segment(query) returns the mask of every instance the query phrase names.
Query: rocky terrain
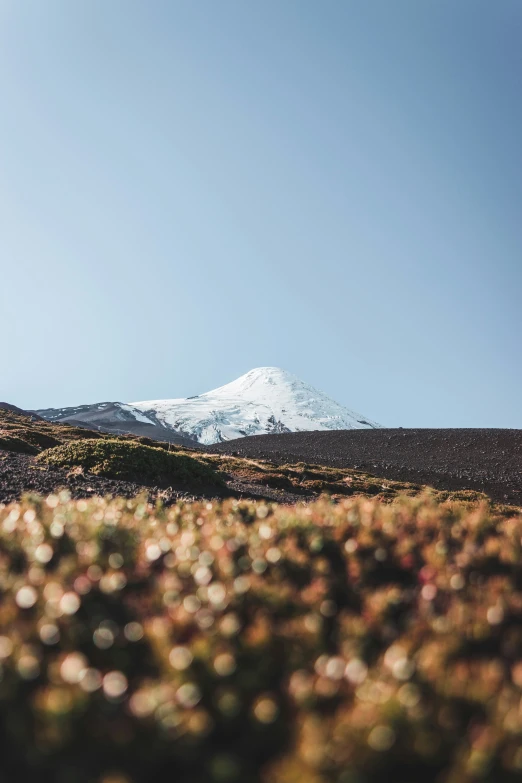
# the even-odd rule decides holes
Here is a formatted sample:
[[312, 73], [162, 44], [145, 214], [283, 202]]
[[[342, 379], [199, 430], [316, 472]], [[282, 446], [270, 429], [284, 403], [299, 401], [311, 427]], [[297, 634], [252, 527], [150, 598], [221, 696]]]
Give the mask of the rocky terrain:
[[300, 461], [341, 468], [352, 468], [390, 479], [420, 483], [447, 490], [466, 489], [483, 492], [500, 502], [522, 504], [522, 431], [501, 429], [379, 429], [325, 432], [301, 432], [248, 438], [209, 447], [211, 453], [227, 453], [252, 459], [266, 459], [278, 464]]

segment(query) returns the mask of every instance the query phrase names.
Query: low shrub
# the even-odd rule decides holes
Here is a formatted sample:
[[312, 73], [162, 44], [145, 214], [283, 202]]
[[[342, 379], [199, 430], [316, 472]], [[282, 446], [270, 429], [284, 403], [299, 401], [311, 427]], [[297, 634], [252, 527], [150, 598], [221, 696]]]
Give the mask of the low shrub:
[[182, 503], [163, 509], [136, 499], [70, 501], [64, 493], [0, 508], [0, 660], [0, 745], [3, 779], [35, 783], [109, 783], [382, 783], [516, 783], [522, 776], [522, 516], [494, 514], [486, 504], [439, 504], [431, 498], [404, 498], [392, 504], [360, 498], [287, 507], [238, 501]]
[[117, 439], [84, 439], [72, 441], [66, 444], [44, 451], [37, 457], [37, 461], [56, 468], [69, 468], [80, 467], [87, 471], [107, 478], [160, 487], [166, 487], [176, 485], [199, 486], [207, 485], [216, 486], [224, 485], [220, 474], [207, 464], [189, 455], [141, 444], [131, 440]]

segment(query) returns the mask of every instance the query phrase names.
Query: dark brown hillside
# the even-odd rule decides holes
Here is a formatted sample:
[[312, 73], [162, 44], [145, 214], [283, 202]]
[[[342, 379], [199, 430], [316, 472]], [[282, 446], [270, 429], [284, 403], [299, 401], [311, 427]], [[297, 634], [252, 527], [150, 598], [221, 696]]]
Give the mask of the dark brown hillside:
[[484, 492], [500, 502], [522, 503], [522, 430], [494, 429], [375, 429], [289, 433], [250, 437], [213, 445], [207, 449], [215, 453], [226, 453], [253, 459], [265, 459], [277, 463], [304, 462], [342, 468], [352, 468], [390, 479], [427, 484], [442, 489], [470, 489]]

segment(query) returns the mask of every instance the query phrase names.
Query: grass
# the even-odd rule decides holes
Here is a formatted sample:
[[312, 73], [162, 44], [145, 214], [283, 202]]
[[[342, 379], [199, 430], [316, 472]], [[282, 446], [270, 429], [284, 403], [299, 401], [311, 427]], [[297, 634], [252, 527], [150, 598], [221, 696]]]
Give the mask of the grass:
[[358, 497], [290, 507], [237, 501], [180, 503], [167, 509], [138, 499], [72, 501], [66, 493], [0, 507], [0, 658], [0, 739], [3, 773], [8, 780], [120, 783], [357, 783], [516, 783], [522, 774], [522, 517], [507, 510], [498, 514], [485, 503], [439, 502], [433, 496], [399, 497], [392, 503]]
[[41, 452], [36, 461], [55, 468], [73, 468], [78, 467], [88, 472], [108, 478], [155, 486], [164, 487], [179, 485], [202, 486], [223, 486], [224, 482], [220, 474], [210, 465], [187, 454], [174, 451], [170, 452], [162, 448], [154, 447], [130, 440], [108, 438], [95, 440], [91, 439], [76, 440]]
[[87, 435], [92, 438], [110, 437], [100, 433], [80, 428], [38, 420], [34, 420], [26, 416], [4, 409], [0, 409], [0, 448], [30, 455], [34, 455], [45, 449], [51, 448], [76, 439], [84, 439]]
[[[27, 416], [0, 408], [0, 448], [33, 455], [49, 448], [66, 444], [72, 441], [86, 439], [97, 439], [129, 441], [167, 450], [175, 448], [170, 444], [157, 441], [143, 436], [119, 435], [74, 426], [64, 423], [55, 423], [42, 420], [34, 420]], [[16, 438], [17, 444], [13, 443]]]
[[[327, 494], [333, 499], [338, 500], [344, 497], [358, 495], [373, 496], [389, 502], [398, 496], [407, 495], [415, 496], [426, 491], [426, 487], [417, 483], [381, 479], [361, 471], [300, 463], [283, 465], [262, 461], [217, 454], [201, 454], [199, 457], [231, 477], [261, 489], [265, 487], [279, 489], [307, 497]], [[430, 489], [434, 499], [441, 502], [451, 500], [474, 503], [488, 500], [485, 494], [471, 490], [461, 490], [449, 491]]]

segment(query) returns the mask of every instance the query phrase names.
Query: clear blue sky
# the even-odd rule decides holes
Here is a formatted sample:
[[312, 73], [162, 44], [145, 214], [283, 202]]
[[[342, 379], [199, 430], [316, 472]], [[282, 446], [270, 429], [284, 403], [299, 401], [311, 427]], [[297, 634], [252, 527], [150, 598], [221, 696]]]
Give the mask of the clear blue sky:
[[0, 0], [0, 313], [1, 317], [0, 398], [25, 407], [63, 406], [105, 400], [136, 400], [191, 395], [225, 383], [257, 365], [282, 366], [345, 404], [388, 426], [521, 426], [522, 162], [522, 2], [518, 0], [62, 0]]

